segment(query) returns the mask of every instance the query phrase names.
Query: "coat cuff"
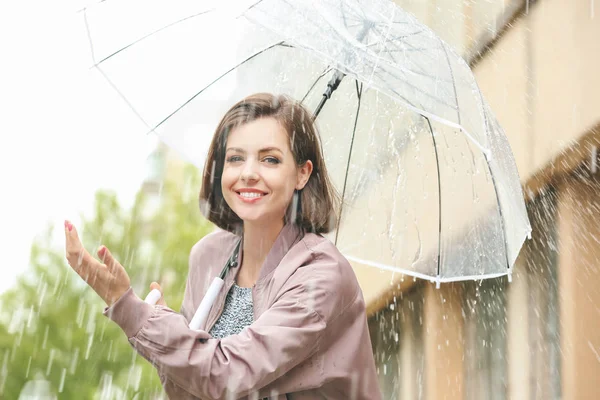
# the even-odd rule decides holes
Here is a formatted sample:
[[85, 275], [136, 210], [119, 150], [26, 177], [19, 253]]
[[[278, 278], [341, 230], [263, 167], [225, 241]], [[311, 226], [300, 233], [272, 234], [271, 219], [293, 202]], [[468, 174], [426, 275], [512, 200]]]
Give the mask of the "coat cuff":
[[148, 320], [154, 311], [154, 307], [146, 303], [136, 296], [131, 286], [116, 302], [109, 307], [106, 307], [103, 314], [116, 323], [124, 331], [128, 338], [134, 337]]

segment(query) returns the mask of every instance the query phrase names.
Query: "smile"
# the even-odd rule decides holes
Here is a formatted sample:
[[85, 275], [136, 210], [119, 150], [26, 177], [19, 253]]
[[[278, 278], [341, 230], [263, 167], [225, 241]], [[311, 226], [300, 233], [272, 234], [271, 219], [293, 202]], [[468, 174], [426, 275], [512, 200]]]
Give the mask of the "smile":
[[252, 198], [257, 198], [263, 196], [264, 194], [253, 192], [241, 192], [243, 193], [238, 193], [241, 197]]
[[243, 201], [249, 203], [253, 203], [259, 200], [268, 194], [260, 192], [254, 191], [236, 191], [237, 196]]

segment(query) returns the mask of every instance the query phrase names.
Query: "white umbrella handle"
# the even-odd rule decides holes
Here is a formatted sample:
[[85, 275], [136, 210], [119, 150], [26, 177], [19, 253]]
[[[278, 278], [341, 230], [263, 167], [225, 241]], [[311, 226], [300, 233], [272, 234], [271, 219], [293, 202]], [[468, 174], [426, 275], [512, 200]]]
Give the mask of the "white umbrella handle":
[[[189, 328], [193, 330], [199, 330], [205, 323], [209, 312], [218, 294], [224, 285], [224, 281], [218, 277], [215, 277], [205, 296], [201, 302], [192, 319], [189, 324]], [[153, 289], [146, 297], [144, 301], [151, 305], [155, 305], [162, 296], [161, 292], [157, 289]]]
[[153, 289], [146, 297], [144, 301], [149, 304], [151, 305], [155, 305], [158, 301], [161, 298], [162, 294], [158, 289]]
[[205, 324], [210, 310], [223, 286], [224, 286], [224, 282], [220, 277], [215, 277], [212, 283], [189, 324], [189, 328], [193, 330], [198, 330]]

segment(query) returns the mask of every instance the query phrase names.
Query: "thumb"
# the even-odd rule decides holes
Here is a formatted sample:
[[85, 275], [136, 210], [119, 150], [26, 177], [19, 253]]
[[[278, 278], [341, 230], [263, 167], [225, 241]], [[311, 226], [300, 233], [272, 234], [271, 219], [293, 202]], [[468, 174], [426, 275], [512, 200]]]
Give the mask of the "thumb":
[[155, 282], [152, 282], [150, 285], [150, 290], [156, 289], [161, 292], [161, 296], [157, 303], [155, 304], [159, 305], [166, 306], [166, 303], [164, 298], [164, 294], [162, 289], [159, 283]]

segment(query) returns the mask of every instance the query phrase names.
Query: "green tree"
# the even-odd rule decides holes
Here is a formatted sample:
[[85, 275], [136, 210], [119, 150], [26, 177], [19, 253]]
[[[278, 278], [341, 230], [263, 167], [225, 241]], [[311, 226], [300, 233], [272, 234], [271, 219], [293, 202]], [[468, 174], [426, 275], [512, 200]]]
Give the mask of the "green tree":
[[[59, 399], [122, 398], [150, 399], [159, 397], [162, 391], [155, 369], [132, 349], [122, 331], [102, 314], [104, 304], [67, 265], [64, 255], [64, 249], [52, 244], [53, 228], [49, 228], [34, 241], [31, 249], [30, 270], [19, 278], [15, 286], [0, 297], [0, 398], [17, 399], [28, 381], [29, 388], [36, 379], [45, 379]], [[168, 180], [162, 185], [158, 211], [147, 215], [153, 197], [140, 190], [131, 210], [123, 210], [113, 193], [101, 191], [96, 194], [94, 215], [88, 219], [84, 218], [80, 230], [84, 245], [93, 255], [100, 244], [106, 245], [129, 272], [135, 292], [142, 298], [147, 294], [152, 281], [161, 282], [168, 306], [178, 311], [182, 303], [188, 267], [189, 252], [194, 243], [214, 228], [200, 215], [197, 195], [201, 180], [195, 168], [188, 165], [182, 172], [183, 178]]]

